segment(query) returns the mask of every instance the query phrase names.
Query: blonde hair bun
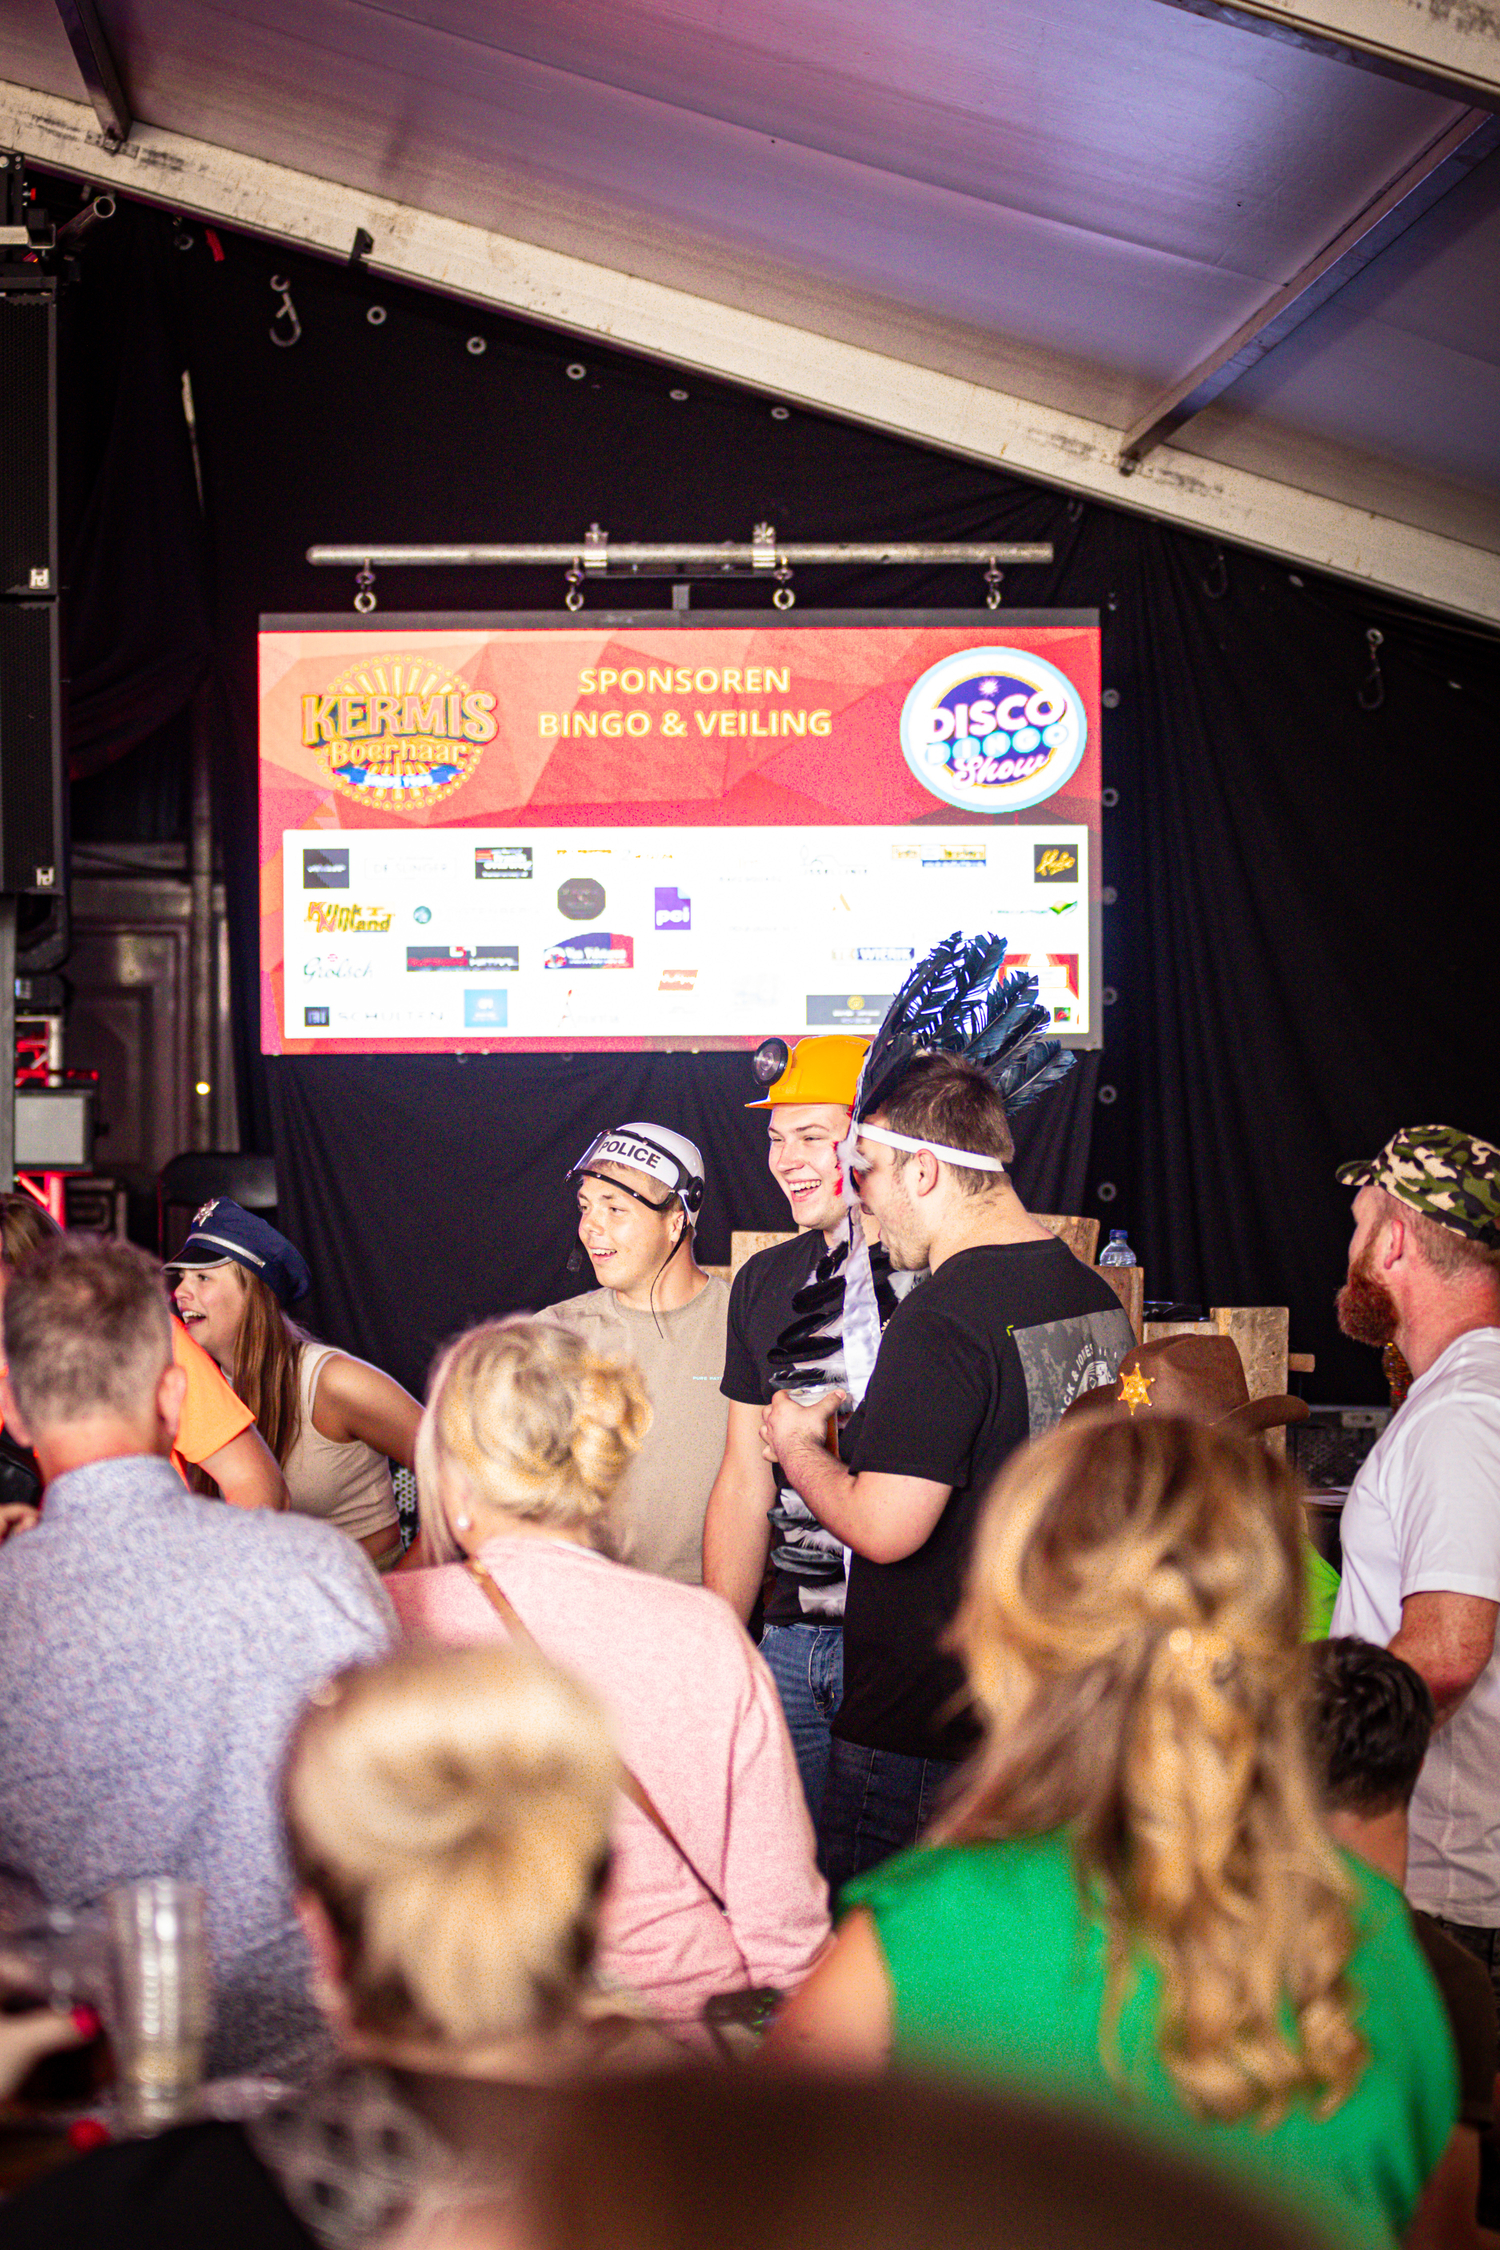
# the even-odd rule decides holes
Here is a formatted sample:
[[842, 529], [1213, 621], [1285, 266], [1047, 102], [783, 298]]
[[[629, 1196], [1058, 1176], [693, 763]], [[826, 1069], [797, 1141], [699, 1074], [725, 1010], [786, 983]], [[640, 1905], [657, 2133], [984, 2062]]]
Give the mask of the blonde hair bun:
[[368, 2029], [417, 2031], [457, 2042], [498, 2040], [537, 2028], [567, 2006], [590, 1949], [592, 1905], [603, 1871], [619, 1769], [602, 1715], [588, 1691], [523, 1648], [410, 1649], [380, 1665], [343, 1674], [309, 1706], [288, 1755], [285, 1797], [290, 1846], [299, 1878], [321, 1897], [346, 1948], [346, 1979], [356, 2020]]
[[571, 1330], [550, 1322], [520, 1317], [485, 1323], [465, 1333], [445, 1350], [434, 1369], [417, 1449], [416, 1469], [425, 1530], [437, 1555], [453, 1555], [437, 1496], [454, 1483], [487, 1507], [531, 1522], [582, 1533], [602, 1545], [610, 1497], [651, 1423], [651, 1409], [641, 1377], [631, 1363], [596, 1353]]

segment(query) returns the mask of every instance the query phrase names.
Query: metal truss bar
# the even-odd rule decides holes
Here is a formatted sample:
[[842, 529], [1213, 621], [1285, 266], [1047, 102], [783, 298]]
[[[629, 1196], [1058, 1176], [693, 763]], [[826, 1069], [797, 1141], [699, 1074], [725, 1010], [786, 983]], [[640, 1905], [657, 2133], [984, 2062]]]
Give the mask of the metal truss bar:
[[1500, 12], [1481, 0], [1337, 0], [1163, 0], [1166, 5], [1313, 52], [1324, 58], [1399, 80], [1421, 91], [1491, 109], [1500, 109]]
[[1223, 393], [1382, 254], [1500, 144], [1500, 117], [1471, 108], [1395, 179], [1361, 213], [1213, 353], [1157, 399], [1126, 435], [1120, 451], [1122, 464], [1138, 461]]
[[93, 0], [54, 0], [91, 103], [107, 143], [124, 143], [131, 133], [133, 121], [116, 65]]
[[1119, 429], [906, 360], [895, 347], [882, 351], [590, 261], [142, 124], [119, 150], [104, 149], [86, 108], [34, 90], [0, 84], [0, 145], [23, 150], [30, 160], [144, 200], [343, 262], [359, 227], [375, 240], [366, 269], [588, 339], [603, 351], [627, 351], [1093, 499], [1493, 624], [1500, 623], [1500, 558], [1493, 550], [1166, 445], [1122, 478]]
[[596, 569], [606, 553], [608, 565], [712, 565], [766, 570], [781, 564], [800, 565], [1048, 564], [1054, 559], [1052, 543], [890, 543], [778, 544], [772, 549], [744, 543], [700, 544], [611, 543], [598, 549], [599, 564], [582, 541], [575, 544], [369, 545], [316, 545], [306, 550], [306, 561], [317, 566], [371, 567], [572, 564]]

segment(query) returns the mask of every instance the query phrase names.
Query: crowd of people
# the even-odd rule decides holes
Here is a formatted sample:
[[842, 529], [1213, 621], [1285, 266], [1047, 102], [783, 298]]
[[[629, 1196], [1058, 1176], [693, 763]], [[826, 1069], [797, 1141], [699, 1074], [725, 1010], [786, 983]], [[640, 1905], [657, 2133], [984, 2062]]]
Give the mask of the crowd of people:
[[[1117, 1294], [1021, 1204], [1005, 1097], [976, 1061], [918, 1046], [869, 1093], [865, 1041], [803, 1040], [758, 1102], [794, 1231], [723, 1280], [694, 1255], [705, 1170], [693, 1142], [652, 1120], [601, 1132], [569, 1175], [595, 1290], [455, 1337], [435, 1359], [424, 1402], [296, 1324], [308, 1268], [275, 1227], [225, 1201], [204, 1206], [166, 1272], [129, 1244], [63, 1237], [18, 1196], [3, 1209], [5, 1499], [0, 1505], [0, 1877], [12, 1893], [78, 1907], [139, 1876], [173, 1874], [204, 1886], [216, 1992], [210, 2074], [275, 2082], [254, 2114], [102, 2149], [0, 2207], [0, 2244], [509, 2244], [872, 2241], [1178, 2241], [1184, 2204], [1228, 2241], [1473, 2244], [1493, 2108], [1500, 1936], [1500, 1149], [1443, 1127], [1410, 1128], [1340, 1177], [1356, 1191], [1343, 1327], [1405, 1355], [1413, 1385], [1349, 1494], [1332, 1631], [1294, 1475], [1266, 1439], [1297, 1402], [1254, 1400], [1225, 1338], [1137, 1344]], [[0, 2078], [69, 2032], [20, 2016], [0, 2023]], [[415, 1467], [420, 1530], [403, 1553], [390, 1465]]]

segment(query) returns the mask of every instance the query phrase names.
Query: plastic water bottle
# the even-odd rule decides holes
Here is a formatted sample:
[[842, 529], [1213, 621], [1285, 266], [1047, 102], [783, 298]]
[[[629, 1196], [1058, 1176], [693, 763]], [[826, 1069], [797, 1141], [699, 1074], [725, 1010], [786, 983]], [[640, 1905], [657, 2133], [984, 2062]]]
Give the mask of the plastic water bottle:
[[1099, 1256], [1098, 1262], [1100, 1266], [1124, 1267], [1135, 1266], [1138, 1262], [1127, 1238], [1125, 1230], [1119, 1229], [1111, 1231], [1107, 1245]]

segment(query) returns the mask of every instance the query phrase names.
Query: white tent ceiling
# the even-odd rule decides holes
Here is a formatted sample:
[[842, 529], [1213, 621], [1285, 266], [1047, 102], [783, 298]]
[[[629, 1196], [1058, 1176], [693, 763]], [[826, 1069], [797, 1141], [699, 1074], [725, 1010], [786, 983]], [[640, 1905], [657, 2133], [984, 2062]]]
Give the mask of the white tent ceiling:
[[[358, 225], [375, 238], [370, 264], [1150, 512], [1496, 621], [1500, 603], [1500, 44], [1489, 14], [1379, 0], [1322, 0], [1339, 18], [1284, 36], [1302, 0], [1192, 0], [767, 0], [731, 11], [714, 0], [136, 0], [4, 0], [0, 44], [0, 144], [133, 193], [346, 256]], [[1295, 301], [1319, 255], [1383, 208], [1398, 210], [1337, 262], [1314, 311], [1182, 422], [1157, 423], [1134, 474], [1121, 472], [1121, 444], [1289, 284]], [[79, 65], [90, 32], [113, 54], [132, 130], [121, 148], [107, 149]]]

